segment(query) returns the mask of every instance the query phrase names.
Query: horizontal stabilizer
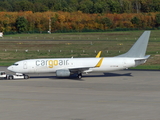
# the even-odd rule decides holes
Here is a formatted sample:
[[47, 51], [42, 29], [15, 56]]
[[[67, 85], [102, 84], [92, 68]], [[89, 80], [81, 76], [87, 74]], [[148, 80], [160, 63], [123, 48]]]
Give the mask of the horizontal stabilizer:
[[135, 66], [137, 66], [141, 64], [144, 64], [150, 56], [151, 55], [148, 55], [143, 58], [141, 58], [135, 59]]
[[144, 56], [146, 57], [135, 59], [135, 61], [146, 60], [151, 56], [149, 55]]

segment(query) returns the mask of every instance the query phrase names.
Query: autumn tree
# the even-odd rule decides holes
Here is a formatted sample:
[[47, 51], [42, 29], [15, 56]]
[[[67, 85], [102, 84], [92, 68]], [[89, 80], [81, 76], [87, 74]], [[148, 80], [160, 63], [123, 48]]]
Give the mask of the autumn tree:
[[106, 27], [110, 27], [112, 24], [109, 18], [105, 17], [106, 18], [102, 18], [101, 23], [103, 24], [104, 28], [105, 31]]
[[63, 11], [55, 12], [48, 11], [46, 12], [40, 12], [24, 11], [26, 12], [20, 11], [22, 12], [0, 12], [0, 31], [7, 32], [13, 32], [11, 31], [18, 32], [35, 32], [33, 31], [40, 32], [47, 32], [51, 26], [52, 33], [53, 32], [60, 31], [64, 32], [65, 31], [72, 31], [97, 30], [102, 30], [113, 29], [120, 28], [118, 29], [125, 28], [129, 29], [136, 28], [141, 29], [156, 28], [160, 26], [160, 14], [154, 13], [125, 13], [118, 14], [114, 13], [114, 14], [109, 13], [105, 14], [104, 13], [99, 14], [99, 13], [95, 14], [83, 13], [82, 11], [72, 12], [61, 12]]
[[19, 33], [24, 32], [28, 31], [27, 30], [28, 21], [23, 17], [18, 17], [16, 21], [16, 26], [17, 30]]
[[138, 27], [140, 23], [140, 19], [135, 16], [135, 17], [131, 19], [132, 24], [136, 27]]

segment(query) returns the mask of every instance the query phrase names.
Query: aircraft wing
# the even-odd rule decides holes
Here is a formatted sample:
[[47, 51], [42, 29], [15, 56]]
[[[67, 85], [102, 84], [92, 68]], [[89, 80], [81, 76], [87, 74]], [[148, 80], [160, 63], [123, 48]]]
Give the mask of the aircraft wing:
[[78, 72], [82, 73], [82, 72], [90, 69], [92, 67], [79, 67], [75, 68], [69, 68], [69, 71], [73, 73], [77, 73]]
[[83, 72], [90, 69], [91, 68], [100, 67], [102, 63], [104, 58], [101, 58], [97, 64], [93, 66], [87, 66], [89, 67], [83, 66], [76, 67], [68, 68], [70, 72], [74, 73], [79, 72]]

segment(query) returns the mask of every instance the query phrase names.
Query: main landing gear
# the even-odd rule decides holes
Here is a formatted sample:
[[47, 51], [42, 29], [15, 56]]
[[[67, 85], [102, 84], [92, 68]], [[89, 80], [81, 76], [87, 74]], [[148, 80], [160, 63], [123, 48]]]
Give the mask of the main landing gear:
[[78, 79], [80, 79], [82, 78], [82, 73], [78, 73], [78, 77], [77, 75]]

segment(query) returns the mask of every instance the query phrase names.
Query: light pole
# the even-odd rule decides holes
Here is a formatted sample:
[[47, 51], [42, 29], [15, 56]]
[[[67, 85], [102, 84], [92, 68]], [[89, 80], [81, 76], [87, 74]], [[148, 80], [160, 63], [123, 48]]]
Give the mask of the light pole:
[[49, 16], [49, 29], [48, 33], [51, 34], [51, 18]]

